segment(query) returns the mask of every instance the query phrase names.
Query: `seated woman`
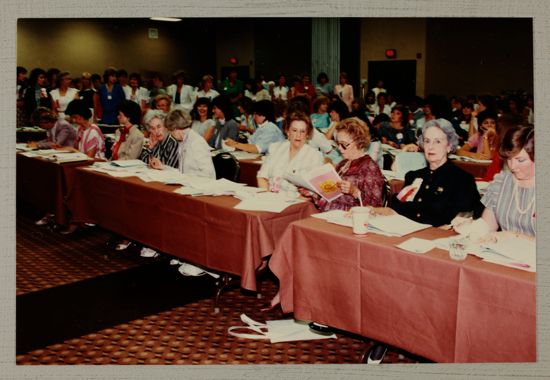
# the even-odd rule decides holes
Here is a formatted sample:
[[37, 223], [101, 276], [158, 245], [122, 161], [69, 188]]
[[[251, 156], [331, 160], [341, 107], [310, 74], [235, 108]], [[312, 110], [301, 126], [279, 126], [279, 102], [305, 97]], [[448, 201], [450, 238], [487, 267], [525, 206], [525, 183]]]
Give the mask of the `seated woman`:
[[497, 151], [498, 139], [496, 128], [497, 114], [487, 110], [479, 113], [477, 117], [479, 128], [477, 132], [475, 132], [461, 148], [457, 150], [456, 154], [460, 156], [464, 156], [477, 159], [491, 160]]
[[287, 136], [288, 140], [275, 143], [270, 146], [265, 160], [257, 174], [257, 178], [258, 186], [272, 192], [284, 192], [292, 196], [298, 196], [298, 191], [295, 185], [284, 179], [285, 173], [294, 173], [302, 171], [306, 172], [323, 164], [322, 154], [317, 150], [308, 145], [307, 141], [311, 136], [313, 132], [313, 128], [309, 116], [305, 113], [296, 111], [289, 113], [286, 119], [285, 126], [285, 132]]
[[[375, 210], [377, 214], [389, 215], [396, 212], [418, 222], [439, 226], [449, 224], [459, 212], [472, 212], [476, 216], [480, 215], [483, 208], [473, 176], [452, 164], [448, 159], [448, 154], [456, 150], [458, 142], [458, 137], [451, 123], [445, 119], [429, 120], [423, 126], [418, 141], [419, 145], [423, 150], [428, 166], [419, 170], [408, 172], [405, 177], [405, 185], [399, 194], [393, 196], [390, 208], [380, 208]], [[367, 363], [379, 364], [383, 359], [387, 349], [386, 345], [377, 343], [369, 351], [367, 358]]]
[[451, 123], [444, 119], [439, 119], [426, 122], [418, 139], [419, 146], [423, 149], [428, 166], [418, 170], [407, 172], [403, 189], [398, 194], [393, 196], [391, 204], [393, 210], [383, 209], [376, 212], [390, 214], [396, 212], [418, 222], [439, 226], [449, 224], [459, 212], [468, 212], [473, 211], [475, 215], [480, 215], [483, 208], [480, 202], [480, 196], [473, 176], [453, 164], [448, 158], [448, 154], [455, 151], [458, 143], [458, 137]]
[[324, 133], [328, 130], [331, 121], [328, 112], [329, 102], [329, 98], [322, 96], [318, 96], [313, 103], [314, 113], [310, 115], [311, 120], [314, 127], [318, 130]]
[[206, 97], [202, 97], [197, 99], [195, 103], [191, 112], [191, 116], [193, 120], [191, 128], [205, 139], [205, 141], [209, 141], [213, 136], [216, 124], [212, 118], [212, 114], [211, 101]]
[[[216, 179], [216, 175], [209, 146], [202, 137], [190, 128], [191, 124], [191, 116], [185, 111], [177, 109], [170, 112], [165, 119], [165, 125], [172, 135], [179, 143], [178, 149], [179, 159], [178, 169], [183, 173], [206, 178]], [[214, 99], [222, 97], [220, 96]]]
[[254, 121], [254, 114], [253, 116], [254, 108], [254, 102], [248, 97], [242, 97], [237, 103], [237, 108], [241, 113], [240, 120], [239, 131], [248, 133], [249, 134], [253, 134], [257, 127]]
[[216, 126], [212, 138], [208, 141], [209, 145], [215, 149], [222, 149], [222, 142], [229, 138], [236, 141], [238, 137], [239, 126], [235, 120], [233, 120], [233, 110], [232, 105], [228, 96], [223, 94], [213, 99], [212, 104], [212, 110]]
[[230, 138], [225, 140], [225, 144], [230, 147], [234, 147], [236, 150], [240, 150], [252, 153], [257, 153], [261, 154], [266, 153], [270, 145], [273, 143], [285, 140], [285, 139], [281, 131], [274, 123], [274, 110], [273, 103], [268, 100], [263, 100], [256, 102], [253, 106], [254, 118], [257, 128], [253, 135], [249, 136], [248, 143], [240, 143]]
[[391, 110], [390, 121], [389, 123], [382, 123], [379, 132], [381, 142], [396, 148], [400, 148], [405, 145], [413, 143], [416, 141], [415, 134], [409, 124], [408, 117], [409, 113], [407, 108], [401, 105], [397, 105]]
[[121, 127], [115, 131], [115, 141], [112, 147], [111, 160], [124, 160], [137, 159], [140, 155], [143, 147], [144, 137], [138, 126], [140, 124], [141, 116], [141, 107], [136, 103], [129, 100], [124, 100], [118, 105], [117, 110], [118, 113], [117, 118]]
[[330, 202], [319, 198], [314, 193], [313, 197], [321, 212], [337, 209], [342, 210], [348, 210], [352, 207], [361, 205], [382, 206], [383, 198], [384, 178], [378, 165], [366, 152], [370, 142], [370, 136], [369, 129], [365, 122], [355, 117], [343, 120], [336, 128], [336, 140], [343, 159], [335, 168], [343, 181], [337, 184], [344, 195]]
[[178, 151], [179, 143], [166, 127], [164, 123], [166, 115], [162, 111], [156, 110], [149, 110], [145, 115], [144, 119], [149, 135], [149, 141], [147, 146], [142, 149], [140, 159], [153, 168], [160, 169], [164, 164], [178, 169], [179, 159]]
[[[55, 113], [49, 109], [44, 107], [38, 107], [31, 115], [30, 119], [33, 125], [37, 125], [41, 128], [46, 130], [47, 138], [43, 140], [35, 142], [28, 142], [27, 145], [29, 148], [48, 149], [66, 147], [73, 147], [76, 139], [76, 131], [65, 119], [59, 119]], [[46, 225], [50, 223], [54, 215], [50, 213], [48, 213], [39, 220], [34, 223], [37, 225]]]
[[99, 159], [105, 159], [105, 138], [99, 127], [89, 121], [92, 115], [91, 111], [82, 99], [77, 99], [70, 102], [66, 110], [66, 114], [70, 115], [73, 123], [78, 124], [77, 139], [74, 146], [81, 152], [92, 158]]
[[509, 129], [505, 134], [502, 140], [499, 153], [506, 162], [510, 170], [497, 174], [480, 201], [486, 206], [481, 217], [486, 223], [490, 232], [496, 232], [499, 228], [502, 232], [496, 233], [495, 238], [501, 235], [513, 233], [517, 236], [531, 240], [535, 239], [536, 229], [535, 200], [535, 162], [534, 127], [517, 125]]
[[165, 113], [166, 115], [171, 109], [172, 99], [169, 95], [165, 94], [160, 94], [155, 97], [155, 109], [159, 110]]
[[58, 119], [57, 115], [49, 109], [44, 107], [38, 107], [31, 115], [31, 121], [33, 125], [37, 125], [41, 128], [46, 130], [47, 138], [43, 140], [35, 142], [28, 142], [27, 146], [31, 148], [48, 149], [62, 147], [73, 147], [76, 137], [76, 131], [65, 119]]

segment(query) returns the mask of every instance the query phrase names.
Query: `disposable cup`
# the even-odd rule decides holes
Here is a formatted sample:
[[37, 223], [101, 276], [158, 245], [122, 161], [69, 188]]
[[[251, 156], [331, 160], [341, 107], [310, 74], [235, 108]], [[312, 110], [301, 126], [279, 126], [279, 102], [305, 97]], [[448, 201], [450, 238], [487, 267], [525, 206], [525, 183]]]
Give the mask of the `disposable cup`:
[[449, 254], [452, 259], [458, 261], [462, 261], [466, 259], [468, 253], [467, 252], [466, 247], [467, 245], [465, 239], [461, 238], [458, 238], [450, 240], [449, 245]]
[[351, 208], [352, 218], [353, 233], [359, 235], [363, 235], [367, 233], [369, 217], [370, 217], [370, 207], [365, 207], [358, 206]]

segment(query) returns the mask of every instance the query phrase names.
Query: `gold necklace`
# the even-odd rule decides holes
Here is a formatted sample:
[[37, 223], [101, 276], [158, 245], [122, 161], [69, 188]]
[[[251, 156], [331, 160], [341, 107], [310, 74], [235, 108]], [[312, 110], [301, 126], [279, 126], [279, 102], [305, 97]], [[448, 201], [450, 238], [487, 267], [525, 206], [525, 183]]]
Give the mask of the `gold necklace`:
[[532, 208], [535, 202], [535, 196], [533, 196], [529, 203], [527, 205], [523, 210], [522, 207], [521, 209], [518, 192], [519, 194], [518, 187], [519, 187], [516, 179], [515, 178], [513, 179], [514, 183], [514, 187], [513, 191], [514, 195], [515, 205], [517, 212], [521, 215], [523, 215]]

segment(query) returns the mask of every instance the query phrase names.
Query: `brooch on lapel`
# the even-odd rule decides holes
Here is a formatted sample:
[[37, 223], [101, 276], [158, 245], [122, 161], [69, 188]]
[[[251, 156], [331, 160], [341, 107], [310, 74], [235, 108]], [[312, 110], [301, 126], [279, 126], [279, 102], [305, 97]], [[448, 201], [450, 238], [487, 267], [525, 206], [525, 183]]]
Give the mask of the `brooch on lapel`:
[[444, 189], [441, 187], [437, 187], [436, 191], [439, 193], [442, 193]]

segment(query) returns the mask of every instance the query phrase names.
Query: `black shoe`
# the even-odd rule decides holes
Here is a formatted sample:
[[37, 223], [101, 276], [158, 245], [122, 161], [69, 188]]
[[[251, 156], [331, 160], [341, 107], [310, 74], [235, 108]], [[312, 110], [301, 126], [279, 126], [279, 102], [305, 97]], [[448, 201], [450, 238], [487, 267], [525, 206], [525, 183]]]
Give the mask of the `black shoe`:
[[380, 364], [383, 360], [387, 351], [387, 346], [380, 344], [376, 344], [369, 350], [367, 358], [367, 364]]
[[308, 326], [311, 331], [318, 334], [322, 335], [327, 336], [334, 334], [334, 333], [331, 329], [331, 328], [325, 325], [319, 324], [315, 322], [310, 322]]

